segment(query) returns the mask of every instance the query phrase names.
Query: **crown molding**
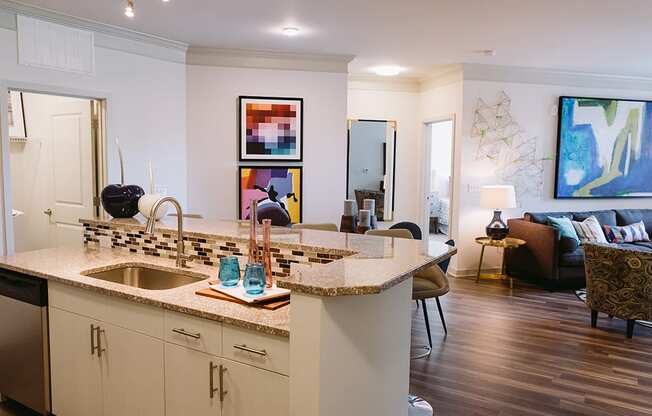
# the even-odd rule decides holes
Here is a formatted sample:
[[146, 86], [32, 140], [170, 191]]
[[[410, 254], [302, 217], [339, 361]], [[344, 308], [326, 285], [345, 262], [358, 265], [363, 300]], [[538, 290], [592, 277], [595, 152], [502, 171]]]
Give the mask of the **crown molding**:
[[420, 90], [420, 84], [418, 78], [401, 77], [395, 78], [366, 75], [354, 75], [356, 74], [348, 76], [348, 89], [353, 90], [385, 91], [396, 92], [401, 92], [418, 93]]
[[12, 13], [32, 17], [51, 22], [86, 30], [92, 31], [98, 34], [130, 40], [183, 52], [185, 53], [188, 48], [188, 44], [141, 32], [117, 26], [103, 23], [88, 19], [81, 18], [61, 13], [48, 9], [26, 4], [12, 0], [0, 0], [0, 9]]
[[469, 80], [547, 85], [567, 86], [593, 88], [612, 89], [652, 90], [652, 77], [646, 77], [569, 71], [531, 67], [502, 66], [478, 64], [463, 64], [463, 74], [464, 80]]
[[298, 53], [268, 50], [231, 49], [200, 47], [192, 46], [188, 48], [186, 59], [187, 64], [192, 65], [227, 67], [240, 67], [266, 69], [273, 69], [307, 71], [344, 73], [348, 73], [348, 63], [355, 57], [351, 55], [341, 55]]
[[420, 81], [420, 91], [424, 92], [436, 88], [460, 82], [462, 82], [464, 78], [464, 68], [462, 64], [453, 64], [449, 65], [444, 65], [433, 68], [427, 76], [423, 77]]

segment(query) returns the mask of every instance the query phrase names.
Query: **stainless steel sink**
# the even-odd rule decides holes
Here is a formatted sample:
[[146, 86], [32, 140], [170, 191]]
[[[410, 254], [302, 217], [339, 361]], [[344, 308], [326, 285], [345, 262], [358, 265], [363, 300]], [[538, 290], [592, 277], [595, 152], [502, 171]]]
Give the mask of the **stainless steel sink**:
[[118, 266], [109, 270], [96, 271], [90, 270], [81, 274], [89, 277], [139, 288], [151, 290], [163, 290], [176, 288], [198, 282], [207, 278], [209, 276], [197, 275], [193, 275], [188, 273], [176, 272], [141, 266]]

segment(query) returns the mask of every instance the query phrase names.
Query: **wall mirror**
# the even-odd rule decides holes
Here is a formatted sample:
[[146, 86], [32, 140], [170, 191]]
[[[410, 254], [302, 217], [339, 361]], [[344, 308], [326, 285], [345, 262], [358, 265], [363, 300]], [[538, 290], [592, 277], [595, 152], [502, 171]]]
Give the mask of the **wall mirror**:
[[347, 176], [347, 198], [356, 200], [359, 208], [361, 208], [363, 199], [376, 199], [376, 213], [378, 221], [389, 221], [393, 220], [394, 202], [396, 140], [396, 122], [384, 120], [348, 120], [348, 153]]

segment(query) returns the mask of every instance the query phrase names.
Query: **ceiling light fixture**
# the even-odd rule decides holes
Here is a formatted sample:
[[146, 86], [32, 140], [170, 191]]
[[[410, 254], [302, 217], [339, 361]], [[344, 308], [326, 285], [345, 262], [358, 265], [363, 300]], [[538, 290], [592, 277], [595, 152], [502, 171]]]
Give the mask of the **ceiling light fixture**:
[[389, 65], [385, 65], [383, 66], [379, 66], [372, 68], [371, 67], [371, 71], [380, 76], [395, 76], [399, 74], [405, 70], [406, 69], [399, 66]]
[[475, 53], [480, 54], [491, 57], [496, 56], [496, 50], [492, 49], [484, 49], [482, 50], [478, 50], [474, 51]]
[[297, 36], [299, 33], [299, 29], [296, 27], [286, 27], [282, 29], [282, 33], [286, 36], [291, 37]]
[[133, 0], [127, 0], [127, 5], [125, 8], [124, 13], [126, 17], [133, 18], [135, 15], [135, 9]]

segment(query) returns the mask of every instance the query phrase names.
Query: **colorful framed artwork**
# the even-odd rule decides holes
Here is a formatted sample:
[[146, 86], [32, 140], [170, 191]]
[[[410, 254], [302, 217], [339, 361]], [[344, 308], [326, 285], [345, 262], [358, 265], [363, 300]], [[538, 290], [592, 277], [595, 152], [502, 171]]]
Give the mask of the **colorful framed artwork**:
[[631, 100], [573, 97], [560, 97], [555, 189], [555, 198], [621, 198], [652, 197], [652, 113], [652, 102]]
[[23, 93], [18, 91], [9, 91], [8, 96], [8, 129], [10, 138], [27, 138], [25, 115], [23, 97]]
[[303, 127], [303, 98], [239, 96], [239, 116], [240, 122], [239, 137], [240, 161], [302, 161]]
[[286, 226], [293, 223], [300, 223], [302, 219], [302, 167], [298, 166], [239, 166], [239, 188], [238, 207], [239, 219], [244, 220], [249, 219], [250, 203], [252, 199], [258, 199], [258, 216], [259, 220], [270, 218], [273, 225]]

